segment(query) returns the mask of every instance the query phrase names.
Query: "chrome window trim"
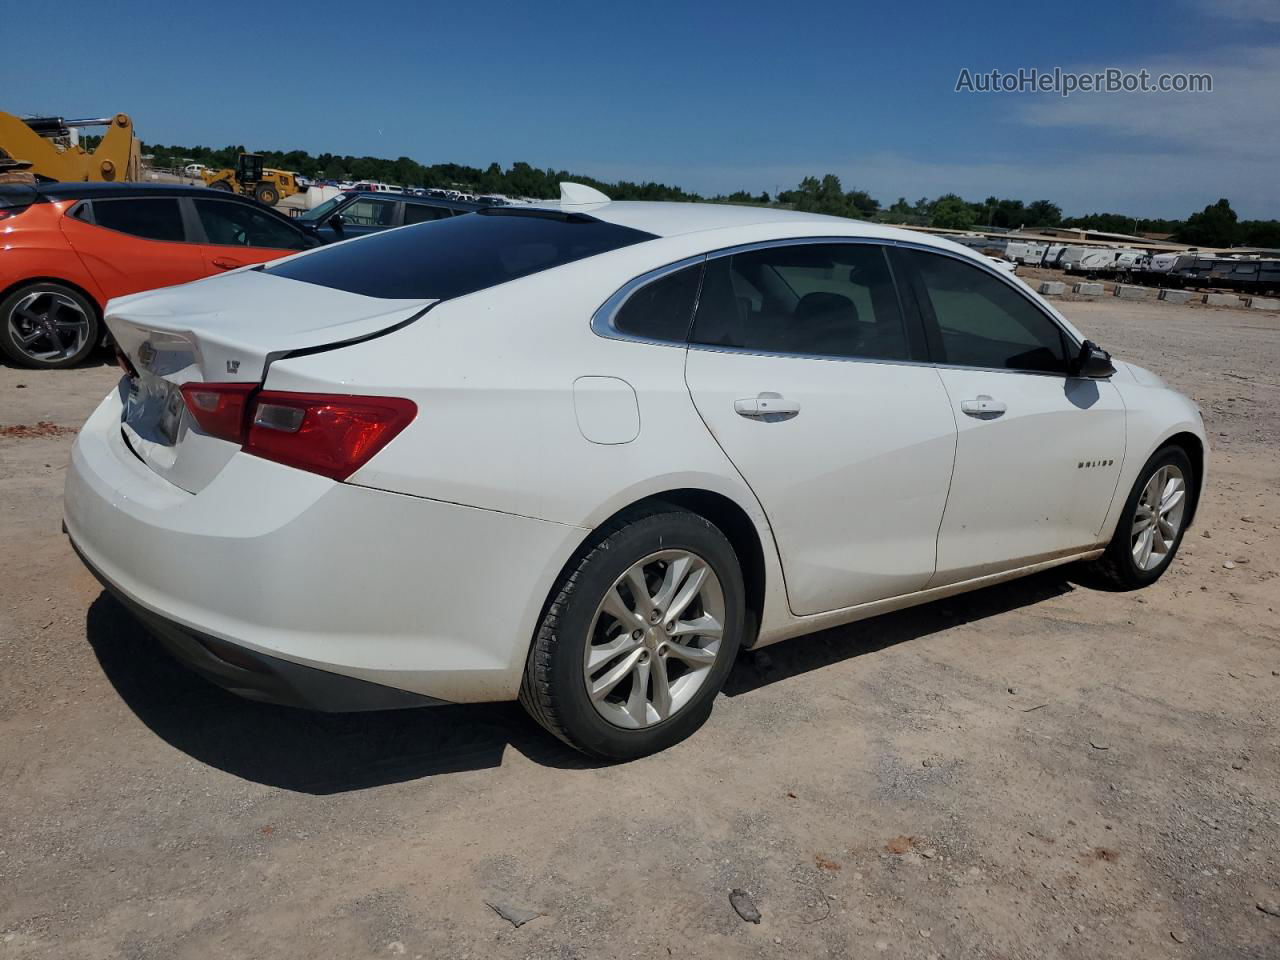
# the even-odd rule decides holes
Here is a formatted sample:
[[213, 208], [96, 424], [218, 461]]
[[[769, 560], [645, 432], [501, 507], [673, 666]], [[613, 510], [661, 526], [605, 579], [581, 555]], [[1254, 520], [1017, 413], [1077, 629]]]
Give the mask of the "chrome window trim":
[[[1079, 350], [1081, 343], [1054, 315], [1003, 272], [968, 255], [922, 243], [886, 238], [838, 236], [814, 236], [751, 242], [717, 249], [656, 268], [634, 278], [625, 284], [596, 310], [590, 321], [591, 330], [602, 338], [715, 352], [798, 359], [877, 363], [908, 366], [930, 366], [940, 368], [1077, 379], [1066, 373], [964, 365], [926, 361], [793, 353], [694, 343], [687, 339], [680, 341], [646, 337], [621, 332], [614, 324], [615, 316], [637, 290], [669, 274], [693, 265], [736, 254], [771, 248], [832, 243], [851, 244], [869, 244], [915, 250], [950, 257], [974, 267], [999, 280], [1028, 302], [1057, 328], [1067, 343]], [[695, 314], [701, 290], [695, 301]]]
[[[592, 331], [603, 338], [665, 346], [688, 347], [688, 331], [682, 340], [670, 340], [627, 333], [618, 329], [615, 324], [616, 316], [632, 295], [640, 289], [669, 275], [689, 267], [705, 263], [708, 254], [699, 254], [658, 268], [640, 275], [625, 284], [598, 308], [592, 316], [590, 324]], [[694, 296], [694, 314], [697, 306], [698, 295]], [[692, 323], [693, 314], [689, 316]]]

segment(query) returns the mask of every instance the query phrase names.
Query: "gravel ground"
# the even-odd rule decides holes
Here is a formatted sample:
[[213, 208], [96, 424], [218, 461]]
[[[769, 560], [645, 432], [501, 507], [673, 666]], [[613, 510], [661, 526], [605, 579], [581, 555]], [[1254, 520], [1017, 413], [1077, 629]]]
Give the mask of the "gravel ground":
[[[783, 644], [739, 664], [705, 729], [665, 754], [625, 765], [589, 764], [538, 730], [513, 704], [359, 716], [320, 716], [249, 703], [220, 692], [170, 662], [80, 566], [59, 531], [61, 482], [74, 430], [116, 377], [110, 365], [49, 374], [0, 367], [0, 935], [0, 958], [414, 957], [429, 958], [795, 957], [1030, 958], [1280, 957], [1280, 643], [1277, 539], [1280, 315], [1118, 301], [1063, 303], [1073, 321], [1118, 355], [1150, 367], [1202, 403], [1215, 449], [1209, 489], [1179, 559], [1158, 585], [1137, 594], [1100, 593], [1063, 570]], [[731, 889], [745, 889], [763, 916], [759, 925], [741, 921], [728, 902]], [[516, 929], [488, 901], [542, 914]]]

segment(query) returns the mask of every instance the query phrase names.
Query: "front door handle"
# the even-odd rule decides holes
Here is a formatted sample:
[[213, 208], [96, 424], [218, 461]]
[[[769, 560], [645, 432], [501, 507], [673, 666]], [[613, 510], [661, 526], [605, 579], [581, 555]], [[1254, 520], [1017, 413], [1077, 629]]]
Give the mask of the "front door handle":
[[987, 395], [979, 395], [976, 399], [962, 401], [961, 406], [962, 412], [970, 416], [981, 419], [994, 419], [1004, 414], [1007, 410], [1006, 404]]
[[799, 402], [785, 399], [781, 395], [773, 393], [762, 393], [756, 397], [739, 399], [734, 402], [734, 411], [743, 417], [771, 422], [793, 418], [801, 411]]
[[243, 263], [233, 259], [224, 257], [217, 257], [212, 260], [213, 265], [219, 269], [228, 270], [238, 268], [245, 265]]

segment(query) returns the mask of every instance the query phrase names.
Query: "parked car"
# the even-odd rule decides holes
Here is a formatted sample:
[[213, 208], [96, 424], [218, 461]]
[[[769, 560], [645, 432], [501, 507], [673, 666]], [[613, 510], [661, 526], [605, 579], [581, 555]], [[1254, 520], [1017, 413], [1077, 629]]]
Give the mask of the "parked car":
[[347, 239], [396, 227], [426, 222], [472, 212], [482, 206], [476, 203], [439, 199], [433, 197], [395, 196], [364, 191], [351, 191], [333, 197], [294, 219], [295, 223], [309, 229], [326, 242]]
[[404, 188], [397, 185], [392, 185], [376, 181], [363, 181], [354, 184], [353, 189], [364, 192], [377, 193], [394, 193], [399, 194], [404, 192]]
[[205, 188], [131, 183], [49, 183], [38, 185], [0, 184], [0, 347], [14, 362], [31, 367], [69, 367], [82, 361], [102, 339], [102, 311], [109, 299], [140, 291], [181, 283], [317, 246], [322, 242], [312, 231], [305, 230], [251, 199]]
[[621, 202], [566, 184], [566, 203], [489, 209], [313, 250], [260, 269], [113, 301], [106, 320], [132, 367], [78, 433], [67, 478], [64, 527], [86, 563], [183, 660], [207, 677], [250, 697], [333, 711], [519, 698], [537, 721], [566, 742], [594, 756], [631, 758], [674, 744], [704, 722], [737, 652], [1079, 560], [1122, 589], [1150, 585], [1167, 569], [1197, 508], [1208, 454], [1198, 407], [1145, 369], [1113, 360], [1026, 286], [971, 251], [936, 236], [816, 214], [729, 205]]

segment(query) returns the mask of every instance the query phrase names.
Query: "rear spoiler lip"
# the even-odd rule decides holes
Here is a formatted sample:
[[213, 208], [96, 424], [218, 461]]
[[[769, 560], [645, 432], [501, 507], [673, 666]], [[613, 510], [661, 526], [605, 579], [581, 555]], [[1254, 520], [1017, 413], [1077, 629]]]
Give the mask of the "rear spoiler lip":
[[308, 347], [277, 351], [268, 353], [265, 358], [260, 383], [265, 385], [272, 364], [277, 361], [318, 354], [370, 341], [398, 331], [414, 323], [442, 301], [435, 300], [407, 318], [388, 327], [344, 340]]

